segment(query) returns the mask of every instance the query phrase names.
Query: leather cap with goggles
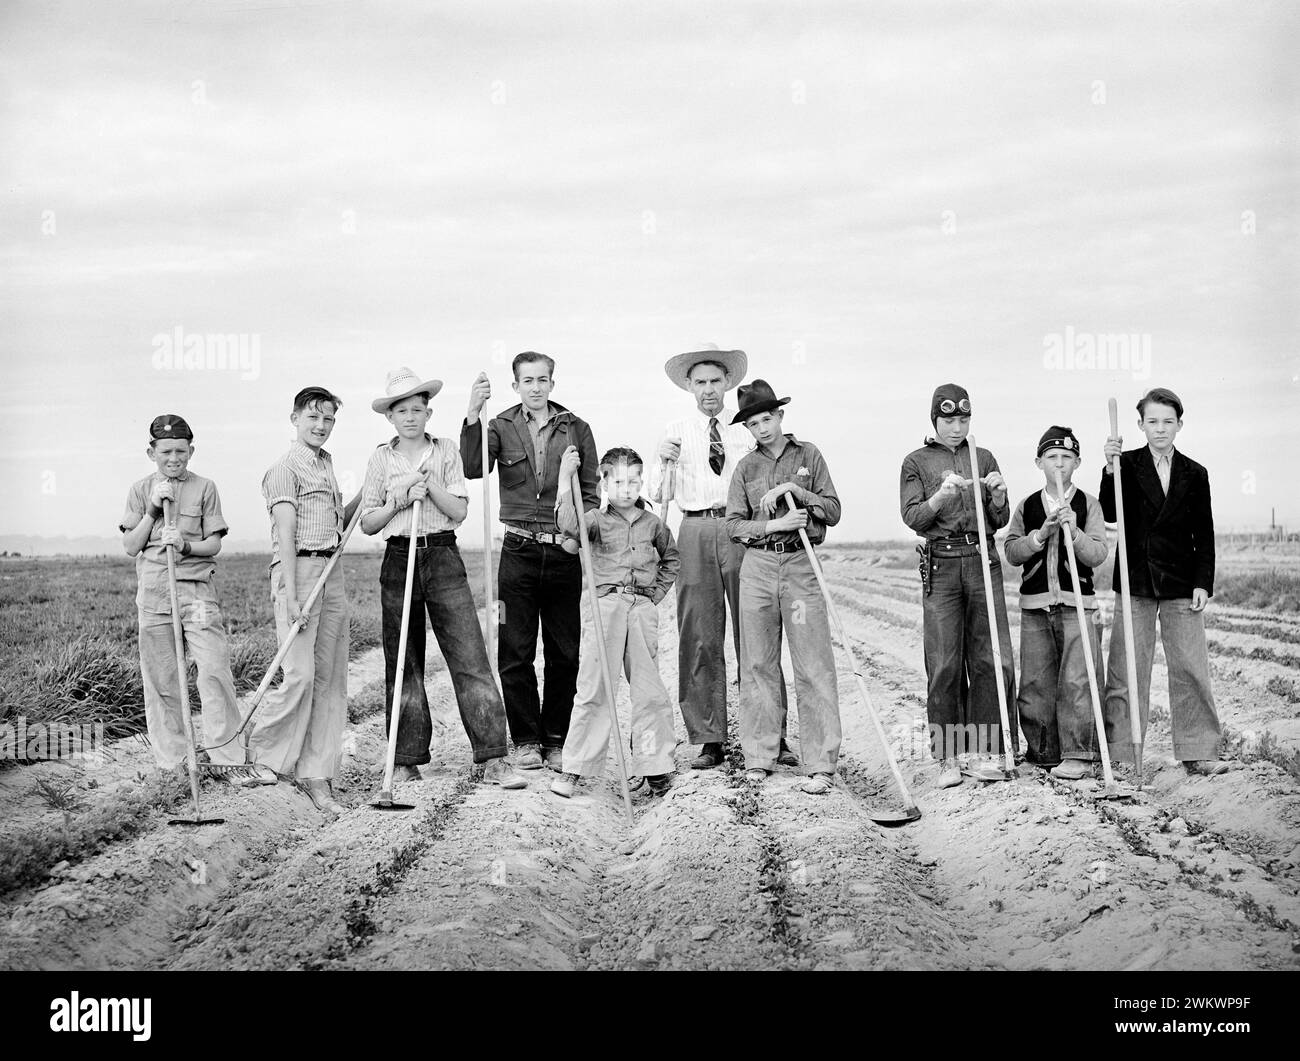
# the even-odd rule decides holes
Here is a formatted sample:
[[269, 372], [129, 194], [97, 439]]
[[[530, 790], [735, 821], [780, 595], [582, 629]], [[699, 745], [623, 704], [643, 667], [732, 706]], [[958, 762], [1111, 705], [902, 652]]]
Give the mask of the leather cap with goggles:
[[932, 423], [940, 416], [971, 415], [971, 405], [968, 393], [963, 387], [953, 383], [947, 383], [935, 388], [931, 402], [930, 419]]

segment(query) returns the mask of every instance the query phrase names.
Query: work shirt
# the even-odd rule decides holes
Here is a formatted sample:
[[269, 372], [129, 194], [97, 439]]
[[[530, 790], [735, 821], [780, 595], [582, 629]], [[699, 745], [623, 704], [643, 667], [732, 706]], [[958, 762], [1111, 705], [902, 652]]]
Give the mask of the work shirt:
[[[419, 470], [425, 473], [426, 483], [440, 487], [452, 495], [469, 500], [459, 452], [452, 439], [433, 438], [426, 433], [424, 437], [425, 449], [413, 464], [396, 448], [400, 440], [397, 436], [377, 447], [370, 457], [364, 479], [361, 504], [363, 516], [383, 507], [396, 491], [393, 485], [397, 480]], [[455, 530], [463, 521], [450, 519], [427, 495], [421, 506], [419, 526], [412, 532], [412, 506], [399, 499], [404, 504], [378, 532], [382, 541], [394, 536], [416, 536]]]
[[752, 434], [743, 424], [730, 424], [735, 412], [724, 407], [717, 415], [719, 433], [724, 447], [724, 464], [721, 474], [715, 474], [709, 462], [711, 443], [709, 425], [710, 417], [700, 412], [697, 406], [688, 416], [670, 422], [666, 425], [662, 439], [677, 438], [681, 439], [681, 453], [676, 465], [673, 491], [670, 497], [664, 497], [665, 463], [656, 456], [647, 469], [646, 492], [651, 501], [665, 504], [674, 499], [681, 511], [696, 511], [724, 507], [728, 502], [730, 481], [740, 460], [754, 449], [756, 444]]
[[[198, 542], [214, 534], [225, 535], [229, 527], [224, 518], [217, 489], [214, 482], [187, 471], [181, 478], [173, 480], [176, 499], [170, 506], [183, 540]], [[161, 517], [154, 521], [148, 540], [135, 559], [138, 584], [136, 600], [139, 611], [171, 614], [166, 548], [159, 543], [165, 520]], [[167, 478], [157, 472], [134, 483], [129, 489], [120, 529], [124, 533], [135, 528], [145, 516], [154, 484]], [[178, 551], [174, 554], [177, 582], [209, 583], [217, 565], [214, 557], [184, 556]]]
[[[680, 561], [673, 535], [662, 519], [648, 510], [644, 499], [638, 499], [630, 519], [607, 502], [597, 509], [588, 509], [584, 514], [587, 536], [593, 544], [592, 554], [593, 570], [597, 589], [630, 587], [642, 590], [657, 605], [677, 578]], [[557, 521], [561, 530], [571, 537], [577, 537], [580, 530], [571, 490], [558, 493]]]
[[[903, 520], [909, 528], [929, 540], [978, 533], [977, 514], [974, 507], [975, 487], [963, 488], [955, 498], [946, 499], [937, 513], [929, 506], [928, 499], [936, 493], [949, 472], [954, 472], [966, 479], [973, 479], [968, 441], [963, 439], [956, 452], [934, 439], [928, 439], [924, 446], [910, 453], [903, 461], [900, 477], [900, 509]], [[1010, 510], [1006, 495], [1000, 505], [995, 505], [986, 484], [981, 484], [987, 531], [990, 535], [1009, 522]], [[992, 452], [980, 447], [978, 451], [979, 468], [982, 478], [1001, 470]]]
[[[1024, 501], [1018, 505], [1010, 522], [1004, 544], [1007, 563], [1016, 566], [1024, 566], [1036, 556], [1045, 557], [1048, 588], [1046, 593], [1020, 594], [1019, 605], [1022, 610], [1046, 609], [1055, 605], [1076, 606], [1072, 584], [1062, 585], [1059, 576], [1061, 565], [1061, 535], [1059, 529], [1046, 536], [1047, 542], [1041, 549], [1037, 546], [1032, 532], [1027, 532], [1024, 520]], [[1095, 569], [1105, 561], [1109, 551], [1101, 505], [1096, 498], [1085, 493], [1087, 516], [1084, 530], [1076, 529], [1072, 539], [1077, 563]], [[1045, 513], [1050, 516], [1063, 505], [1044, 489], [1040, 494]], [[1085, 591], [1083, 602], [1085, 608], [1096, 609], [1096, 597]], [[1078, 488], [1072, 484], [1066, 493], [1064, 505], [1069, 507]]]
[[841, 516], [841, 507], [825, 461], [814, 444], [798, 441], [793, 434], [786, 433], [786, 444], [779, 457], [773, 458], [761, 445], [740, 460], [732, 477], [726, 513], [726, 530], [732, 540], [748, 545], [769, 542], [797, 543], [801, 540], [797, 529], [766, 534], [765, 527], [769, 519], [782, 517], [789, 510], [786, 501], [779, 501], [772, 516], [763, 516], [759, 510], [759, 502], [768, 491], [786, 481], [796, 484], [794, 495], [798, 506], [810, 512], [806, 529], [810, 542], [815, 545], [824, 541], [827, 527], [837, 525]]
[[[339, 543], [344, 522], [344, 504], [334, 473], [331, 455], [322, 448], [318, 454], [301, 441], [295, 440], [287, 452], [266, 471], [262, 483], [262, 490], [269, 512], [280, 502], [292, 503], [296, 512], [295, 539], [289, 552], [290, 557], [298, 551], [334, 549]], [[273, 517], [271, 523], [272, 567], [282, 559], [277, 525]]]

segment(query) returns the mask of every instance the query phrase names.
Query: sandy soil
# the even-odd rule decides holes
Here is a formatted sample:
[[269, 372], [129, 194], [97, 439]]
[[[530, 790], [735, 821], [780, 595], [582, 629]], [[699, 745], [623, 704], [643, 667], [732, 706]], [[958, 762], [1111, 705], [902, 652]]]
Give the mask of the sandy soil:
[[[1296, 678], [1295, 665], [1249, 654], [1296, 657], [1300, 618], [1220, 608], [1210, 631], [1216, 694], [1236, 769], [1219, 779], [1188, 778], [1170, 756], [1166, 675], [1158, 653], [1144, 792], [1130, 802], [1099, 801], [1097, 784], [1065, 785], [1030, 767], [1013, 781], [938, 791], [925, 748], [919, 589], [913, 571], [885, 566], [870, 552], [825, 552], [826, 570], [870, 693], [924, 817], [903, 829], [881, 829], [868, 813], [899, 801], [844, 653], [837, 650], [844, 739], [840, 785], [825, 798], [797, 791], [798, 771], [782, 770], [759, 786], [745, 780], [738, 764], [698, 773], [684, 767], [695, 749], [679, 744], [680, 781], [665, 797], [634, 796], [636, 824], [627, 825], [613, 771], [566, 801], [549, 793], [550, 773], [532, 772], [527, 791], [505, 792], [478, 783], [444, 670], [431, 674], [428, 693], [437, 713], [432, 764], [396, 794], [417, 809], [403, 814], [370, 809], [384, 747], [380, 715], [348, 726], [343, 818], [327, 822], [292, 788], [204, 787], [204, 810], [228, 819], [222, 827], [168, 828], [165, 810], [134, 836], [104, 841], [49, 871], [43, 880], [0, 897], [0, 966], [7, 968], [871, 969], [944, 968], [1296, 969], [1300, 956], [1300, 706], [1269, 687], [1269, 678]], [[34, 836], [61, 821], [31, 791], [40, 771], [68, 771], [65, 763], [0, 773], [0, 837]], [[147, 748], [129, 740], [85, 778], [97, 781], [86, 797], [107, 807], [130, 791], [148, 762]], [[670, 691], [676, 688], [676, 633], [671, 601], [662, 606], [661, 669]], [[357, 697], [382, 676], [377, 652], [353, 663], [349, 687]]]

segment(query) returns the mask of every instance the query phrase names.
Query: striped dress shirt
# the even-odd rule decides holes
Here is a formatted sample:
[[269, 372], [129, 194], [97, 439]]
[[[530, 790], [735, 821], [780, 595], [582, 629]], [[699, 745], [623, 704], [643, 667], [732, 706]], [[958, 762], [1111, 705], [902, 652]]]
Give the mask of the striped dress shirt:
[[[397, 450], [398, 436], [378, 446], [369, 459], [363, 485], [361, 506], [363, 515], [383, 507], [387, 502], [395, 480], [419, 470], [424, 470], [427, 483], [438, 486], [456, 496], [468, 501], [468, 492], [463, 474], [461, 458], [456, 444], [448, 438], [432, 438], [425, 433], [426, 448], [420, 459], [413, 464]], [[423, 535], [455, 530], [462, 521], [453, 521], [427, 497], [421, 507], [419, 526], [411, 532], [412, 506], [401, 507], [379, 532], [382, 541], [394, 536]]]
[[[663, 438], [681, 438], [681, 453], [676, 469], [673, 497], [681, 511], [695, 511], [714, 508], [726, 508], [731, 477], [740, 460], [756, 447], [751, 432], [742, 424], [731, 425], [735, 410], [724, 408], [717, 413], [718, 429], [725, 449], [725, 460], [721, 475], [714, 473], [709, 463], [710, 450], [709, 417], [696, 408], [690, 415], [666, 424]], [[663, 493], [664, 463], [659, 459], [658, 446], [647, 470], [647, 496], [656, 503], [664, 503]]]
[[[331, 454], [322, 449], [317, 453], [301, 441], [295, 440], [286, 454], [268, 469], [263, 478], [262, 489], [269, 512], [280, 502], [292, 503], [296, 511], [294, 551], [332, 549], [339, 543], [344, 522], [344, 503], [334, 474]], [[271, 522], [272, 566], [281, 559], [278, 529], [273, 518]]]

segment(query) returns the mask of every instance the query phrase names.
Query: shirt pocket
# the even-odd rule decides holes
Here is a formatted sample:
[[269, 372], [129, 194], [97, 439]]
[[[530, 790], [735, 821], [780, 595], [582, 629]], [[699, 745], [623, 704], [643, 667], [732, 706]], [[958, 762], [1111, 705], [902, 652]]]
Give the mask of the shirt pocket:
[[203, 516], [201, 504], [194, 504], [182, 504], [177, 511], [177, 527], [181, 531], [183, 538], [190, 540], [201, 540], [203, 536], [202, 532]]
[[528, 467], [526, 454], [522, 452], [503, 452], [498, 456], [497, 464], [501, 487], [506, 488], [514, 488], [523, 484], [526, 478]]

